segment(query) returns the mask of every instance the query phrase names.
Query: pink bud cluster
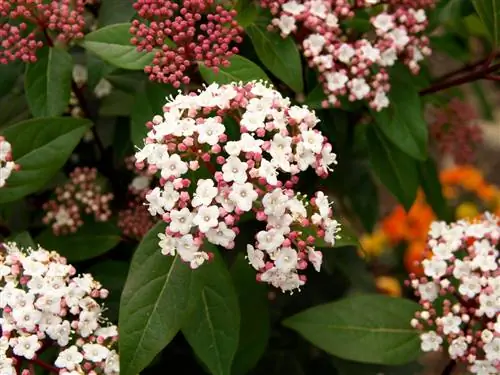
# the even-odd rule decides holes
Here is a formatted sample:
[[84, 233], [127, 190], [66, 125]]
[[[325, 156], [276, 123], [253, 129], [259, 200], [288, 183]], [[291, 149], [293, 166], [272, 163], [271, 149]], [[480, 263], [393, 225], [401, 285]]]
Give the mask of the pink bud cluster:
[[8, 178], [11, 176], [12, 171], [19, 169], [19, 165], [16, 164], [12, 159], [12, 146], [4, 137], [0, 136], [0, 188], [4, 187]]
[[291, 106], [289, 98], [283, 98], [280, 93], [259, 82], [253, 82], [246, 84], [211, 85], [196, 93], [186, 95], [178, 94], [165, 105], [163, 116], [156, 116], [147, 124], [150, 129], [143, 149], [136, 153], [137, 167], [142, 170], [147, 164], [149, 172], [160, 172], [160, 184], [146, 195], [150, 215], [160, 215], [167, 224], [166, 232], [159, 235], [161, 251], [166, 255], [178, 255], [193, 268], [197, 268], [212, 256], [203, 248], [204, 241], [229, 249], [233, 248], [236, 235], [240, 232], [239, 221], [246, 212], [266, 224], [266, 230], [257, 233], [255, 244], [248, 247], [248, 260], [259, 272], [258, 279], [285, 290], [293, 291], [305, 283], [305, 277], [297, 272], [306, 268], [309, 260], [318, 271], [321, 264], [321, 253], [313, 248], [315, 243], [320, 238], [330, 245], [334, 244], [339, 228], [338, 222], [332, 218], [333, 213], [327, 198], [321, 192], [309, 203], [307, 198], [294, 191], [300, 172], [312, 167], [319, 176], [326, 177], [332, 164], [336, 164], [336, 156], [326, 138], [315, 127], [319, 120], [307, 107]]
[[235, 19], [236, 10], [228, 10], [214, 0], [184, 0], [177, 2], [166, 0], [137, 0], [133, 5], [142, 20], [133, 20], [130, 31], [134, 36], [130, 41], [137, 46], [138, 51], [155, 51], [155, 57], [151, 65], [147, 66], [145, 70], [151, 80], [171, 84], [175, 87], [189, 83], [189, 68], [197, 62], [201, 63], [217, 72], [219, 66], [229, 66], [228, 58], [238, 53], [238, 49], [230, 44], [235, 43], [241, 43], [243, 29], [239, 27]]
[[[326, 107], [330, 105], [340, 106], [340, 98], [344, 97], [351, 101], [366, 100], [372, 108], [378, 111], [390, 105], [387, 94], [390, 89], [389, 76], [386, 69], [399, 61], [407, 65], [413, 73], [418, 73], [420, 61], [430, 54], [428, 38], [422, 35], [427, 25], [427, 18], [423, 8], [433, 5], [433, 1], [427, 0], [402, 1], [396, 0], [379, 5], [379, 0], [359, 0], [355, 2], [346, 0], [331, 1], [326, 0], [282, 1], [261, 0], [262, 6], [270, 8], [275, 17], [270, 28], [279, 30], [283, 38], [293, 34], [302, 49], [310, 67], [317, 70], [327, 98], [322, 104]], [[371, 28], [369, 32], [360, 34], [349, 26], [349, 22], [354, 20], [358, 11], [368, 11], [372, 16], [370, 20]], [[380, 7], [379, 13], [374, 13], [374, 6]]]
[[[36, 51], [43, 46], [48, 34], [56, 41], [67, 44], [74, 39], [82, 38], [85, 21], [83, 13], [86, 0], [0, 0], [0, 22], [0, 64], [6, 64], [12, 61], [21, 60], [27, 63], [36, 61]], [[52, 40], [46, 43], [52, 44]]]
[[[89, 274], [77, 275], [74, 267], [66, 263], [66, 259], [53, 251], [48, 251], [39, 247], [35, 249], [21, 249], [16, 243], [0, 244], [0, 307], [1, 311], [0, 364], [0, 373], [5, 375], [32, 374], [31, 367], [38, 365], [60, 374], [73, 375], [83, 374], [96, 375], [119, 375], [119, 358], [116, 351], [118, 335], [117, 327], [109, 324], [102, 314], [103, 308], [98, 300], [107, 298], [109, 292]], [[52, 365], [37, 357], [47, 348], [57, 348], [57, 357]]]
[[481, 375], [492, 375], [500, 373], [500, 261], [499, 257], [500, 219], [487, 213], [481, 219], [470, 222], [461, 221], [448, 225], [442, 222], [433, 223], [430, 230], [428, 243], [429, 257], [422, 262], [425, 276], [420, 278], [410, 274], [410, 283], [419, 298], [422, 308], [411, 322], [412, 326], [421, 331], [421, 349], [426, 352], [446, 350], [452, 359], [467, 364], [471, 373]]
[[104, 193], [101, 186], [97, 183], [97, 169], [85, 167], [83, 168], [77, 167], [70, 175], [70, 180], [62, 186], [55, 188], [55, 199], [49, 201], [44, 204], [43, 209], [47, 212], [42, 221], [47, 225], [51, 225], [54, 234], [58, 235], [62, 235], [76, 232], [83, 224], [83, 215], [92, 215], [95, 221], [102, 222], [109, 220], [112, 214], [109, 204], [113, 197], [113, 193]]
[[145, 235], [154, 225], [155, 221], [148, 211], [147, 207], [143, 203], [145, 196], [150, 190], [150, 186], [153, 180], [153, 174], [149, 173], [147, 169], [139, 171], [135, 168], [135, 157], [133, 156], [125, 159], [126, 168], [139, 173], [133, 179], [129, 186], [129, 199], [127, 203], [127, 207], [119, 212], [118, 217], [118, 225], [125, 236], [138, 240], [142, 239]]
[[457, 98], [453, 98], [446, 107], [438, 108], [433, 108], [430, 113], [431, 118], [430, 131], [432, 139], [436, 142], [439, 152], [446, 155], [452, 155], [457, 164], [467, 164], [472, 162], [475, 157], [475, 152], [482, 141], [482, 130], [477, 122], [478, 116], [474, 108], [469, 104]]

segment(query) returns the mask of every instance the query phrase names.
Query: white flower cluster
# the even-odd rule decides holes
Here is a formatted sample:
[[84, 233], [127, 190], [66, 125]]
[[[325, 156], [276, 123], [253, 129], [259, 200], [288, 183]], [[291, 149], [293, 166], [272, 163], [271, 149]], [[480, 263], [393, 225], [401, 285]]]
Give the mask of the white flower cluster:
[[340, 105], [339, 98], [345, 96], [351, 101], [368, 100], [371, 107], [378, 111], [389, 106], [389, 100], [386, 94], [390, 89], [389, 78], [384, 68], [392, 66], [398, 61], [403, 61], [415, 74], [419, 69], [419, 64], [430, 52], [427, 39], [419, 34], [427, 27], [427, 19], [424, 9], [408, 8], [402, 4], [385, 6], [383, 11], [371, 19], [372, 30], [357, 37], [352, 41], [349, 35], [353, 30], [347, 29], [345, 25], [355, 17], [356, 12], [365, 8], [370, 8], [375, 4], [343, 1], [335, 2], [326, 0], [284, 1], [274, 1], [262, 0], [263, 5], [270, 8], [276, 16], [271, 24], [278, 29], [283, 37], [293, 34], [300, 35], [301, 46], [310, 66], [318, 70], [320, 79], [328, 99], [324, 104]]
[[95, 299], [106, 299], [108, 292], [88, 274], [76, 276], [74, 268], [55, 252], [50, 252], [41, 248], [21, 250], [15, 243], [1, 244], [0, 263], [0, 308], [2, 312], [0, 323], [2, 335], [0, 339], [0, 375], [14, 375], [21, 372], [22, 365], [36, 365], [42, 362], [37, 356], [50, 346], [59, 348], [59, 353], [53, 365], [44, 363], [44, 367], [65, 375], [97, 374], [115, 375], [119, 374], [119, 357], [114, 348], [118, 337], [117, 327], [105, 324], [101, 306]]
[[17, 166], [12, 160], [12, 149], [11, 145], [4, 137], [0, 136], [0, 188], [5, 186], [7, 180], [10, 176], [13, 170], [15, 170]]
[[444, 345], [451, 358], [468, 364], [470, 372], [480, 375], [489, 375], [498, 374], [500, 369], [500, 264], [498, 247], [500, 239], [500, 223], [499, 218], [486, 213], [482, 219], [474, 222], [461, 221], [448, 225], [442, 222], [433, 223], [430, 230], [429, 248], [431, 252], [430, 257], [422, 262], [425, 277], [421, 278], [412, 277], [411, 284], [420, 298], [420, 302], [423, 308], [412, 321], [412, 325], [422, 331], [421, 338], [421, 347], [423, 351], [438, 351]]
[[[203, 240], [231, 249], [239, 229], [237, 225], [242, 213], [253, 212], [258, 220], [267, 222], [267, 230], [258, 234], [256, 250], [250, 250], [250, 258], [254, 268], [258, 263], [256, 257], [264, 258], [261, 250], [267, 250], [272, 259], [286, 259], [291, 265], [294, 258], [305, 269], [303, 259], [307, 259], [306, 246], [312, 247], [315, 237], [323, 237], [333, 245], [339, 224], [331, 218], [332, 212], [325, 197], [317, 198], [320, 203], [308, 211], [303, 197], [299, 198], [293, 187], [298, 181], [297, 174], [311, 167], [321, 176], [326, 176], [337, 159], [331, 146], [320, 132], [314, 128], [318, 121], [314, 113], [305, 107], [291, 106], [289, 99], [282, 97], [280, 93], [259, 82], [246, 84], [210, 85], [197, 94], [177, 95], [164, 106], [164, 116], [156, 116], [148, 125], [151, 129], [145, 141], [145, 146], [135, 156], [140, 170], [147, 163], [149, 170], [161, 173], [160, 185], [146, 195], [150, 213], [161, 216], [168, 224], [166, 234], [160, 234], [162, 253], [170, 255], [177, 254], [194, 269], [210, 258], [202, 248]], [[300, 286], [299, 277], [294, 271], [297, 267], [283, 266], [280, 272], [289, 271], [271, 278], [271, 271], [262, 279], [287, 290], [294, 289], [288, 285]], [[298, 227], [310, 227], [312, 235], [306, 242], [293, 226]], [[285, 277], [294, 278], [294, 283], [277, 282]], [[294, 251], [296, 256], [289, 258], [285, 254]], [[319, 252], [311, 251], [312, 259]], [[279, 181], [280, 175], [286, 181]]]

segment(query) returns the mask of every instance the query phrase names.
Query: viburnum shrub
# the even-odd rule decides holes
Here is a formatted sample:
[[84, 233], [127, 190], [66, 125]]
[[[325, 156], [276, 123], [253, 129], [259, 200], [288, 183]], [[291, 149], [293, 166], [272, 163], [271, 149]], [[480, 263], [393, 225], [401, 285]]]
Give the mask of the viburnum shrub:
[[258, 374], [361, 374], [496, 375], [500, 371], [497, 288], [499, 183], [496, 173], [499, 141], [495, 106], [500, 67], [500, 18], [496, 0], [0, 0], [0, 357], [0, 375], [141, 375], [171, 373], [229, 375]]

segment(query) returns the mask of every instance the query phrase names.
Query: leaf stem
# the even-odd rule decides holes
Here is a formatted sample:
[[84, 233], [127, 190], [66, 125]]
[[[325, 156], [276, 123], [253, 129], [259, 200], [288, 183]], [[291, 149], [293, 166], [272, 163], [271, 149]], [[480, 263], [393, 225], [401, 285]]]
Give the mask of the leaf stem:
[[34, 359], [29, 360], [30, 364], [34, 364], [39, 366], [47, 370], [56, 374], [59, 374], [60, 371], [61, 370], [37, 358], [32, 358]]

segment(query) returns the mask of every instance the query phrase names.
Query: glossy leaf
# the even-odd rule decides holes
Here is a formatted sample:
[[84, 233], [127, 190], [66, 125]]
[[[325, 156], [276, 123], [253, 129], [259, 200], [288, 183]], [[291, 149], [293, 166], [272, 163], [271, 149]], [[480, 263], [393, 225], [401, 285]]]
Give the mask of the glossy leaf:
[[14, 87], [19, 77], [22, 73], [23, 65], [20, 61], [15, 61], [17, 62], [12, 62], [8, 64], [0, 64], [0, 77], [2, 77], [0, 84], [0, 97], [5, 95], [9, 93]]
[[474, 7], [482, 20], [491, 37], [496, 47], [500, 44], [500, 3], [496, 0], [473, 0]]
[[38, 55], [38, 59], [35, 63], [27, 64], [25, 79], [25, 88], [26, 96], [31, 112], [34, 117], [45, 117], [61, 115], [67, 108], [70, 99], [73, 62], [71, 55], [63, 49], [46, 47], [41, 49]]
[[9, 127], [1, 133], [12, 145], [14, 159], [22, 168], [12, 173], [7, 184], [0, 192], [0, 203], [16, 200], [36, 191], [43, 187], [57, 172], [64, 164], [90, 125], [89, 121], [81, 119], [56, 117], [28, 120]]
[[420, 353], [420, 339], [417, 331], [411, 327], [409, 322], [419, 308], [418, 304], [409, 300], [380, 295], [360, 295], [313, 307], [287, 319], [282, 323], [287, 327], [296, 331], [313, 344], [329, 353], [341, 358], [359, 362], [390, 365], [396, 365], [408, 363], [417, 358]]
[[36, 244], [30, 234], [26, 231], [25, 231], [13, 235], [9, 240], [25, 248], [30, 247], [34, 249], [36, 248]]
[[380, 180], [389, 190], [403, 205], [409, 211], [416, 197], [419, 181], [417, 166], [416, 161], [389, 142], [387, 138], [377, 129], [373, 127], [368, 127], [367, 132], [368, 150], [373, 170]]
[[99, 27], [102, 27], [114, 24], [120, 23], [127, 22], [131, 20], [135, 13], [133, 6], [133, 0], [102, 0], [99, 10], [98, 23]]
[[266, 285], [255, 282], [255, 270], [250, 266], [241, 252], [231, 267], [231, 274], [238, 297], [239, 305], [241, 314], [240, 335], [238, 348], [233, 363], [231, 374], [236, 375], [241, 375], [245, 374], [254, 367], [265, 351], [267, 346], [270, 334], [270, 315], [268, 306], [267, 289]]
[[233, 55], [230, 59], [231, 65], [227, 67], [220, 67], [218, 73], [215, 73], [211, 68], [207, 67], [201, 63], [199, 63], [200, 74], [207, 83], [211, 83], [215, 82], [221, 84], [228, 84], [234, 82], [247, 82], [261, 79], [265, 81], [270, 81], [265, 72], [257, 65], [251, 61], [239, 55]]
[[144, 138], [149, 130], [146, 126], [147, 122], [152, 120], [155, 114], [163, 114], [162, 108], [166, 103], [167, 97], [175, 92], [174, 88], [171, 86], [148, 82], [146, 82], [142, 89], [136, 93], [131, 115], [131, 139], [133, 144], [142, 147]]
[[212, 244], [207, 249], [215, 254], [215, 258], [211, 263], [205, 264], [193, 273], [193, 287], [191, 295], [193, 312], [182, 328], [183, 334], [195, 353], [206, 366], [212, 375], [230, 375], [233, 359], [238, 348], [240, 325], [240, 313], [238, 303], [238, 298], [232, 283], [231, 276], [228, 271], [221, 256]]
[[405, 68], [392, 69], [391, 82], [391, 90], [389, 94], [390, 107], [380, 112], [373, 111], [373, 115], [377, 125], [391, 142], [402, 151], [416, 159], [423, 160], [427, 159], [427, 151], [428, 135], [427, 124], [423, 117], [423, 112], [420, 98], [415, 86], [412, 83]]
[[295, 91], [299, 93], [303, 92], [304, 87], [302, 75], [302, 65], [300, 55], [295, 42], [291, 37], [283, 39], [278, 32], [268, 31], [265, 25], [259, 24], [253, 24], [247, 27], [246, 31], [251, 40], [258, 57], [269, 71]]
[[120, 349], [120, 374], [125, 375], [136, 375], [148, 365], [153, 359], [173, 338], [178, 332], [188, 315], [186, 309], [188, 305], [193, 271], [177, 257], [167, 256], [162, 254], [158, 245], [158, 234], [165, 231], [165, 223], [159, 223], [147, 233], [139, 245], [133, 257], [121, 300], [119, 317]]
[[426, 197], [426, 200], [431, 206], [438, 219], [446, 221], [450, 221], [452, 218], [452, 213], [450, 207], [449, 207], [443, 194], [443, 188], [439, 179], [439, 173], [435, 162], [430, 158], [425, 162], [419, 163], [418, 168], [421, 185]]
[[107, 26], [87, 34], [82, 43], [83, 47], [114, 66], [131, 70], [140, 70], [151, 63], [154, 57], [154, 52], [138, 52], [135, 46], [130, 43], [131, 35], [129, 31], [130, 23], [121, 23]]
[[237, 12], [236, 20], [240, 26], [245, 28], [254, 23], [256, 20], [260, 12], [260, 8], [257, 3], [251, 0], [237, 0], [235, 8]]
[[56, 236], [49, 227], [37, 237], [37, 242], [47, 249], [56, 250], [63, 256], [67, 258], [69, 262], [77, 262], [97, 257], [109, 251], [119, 243], [121, 238], [117, 226], [109, 222], [88, 222], [78, 229], [76, 233]]

